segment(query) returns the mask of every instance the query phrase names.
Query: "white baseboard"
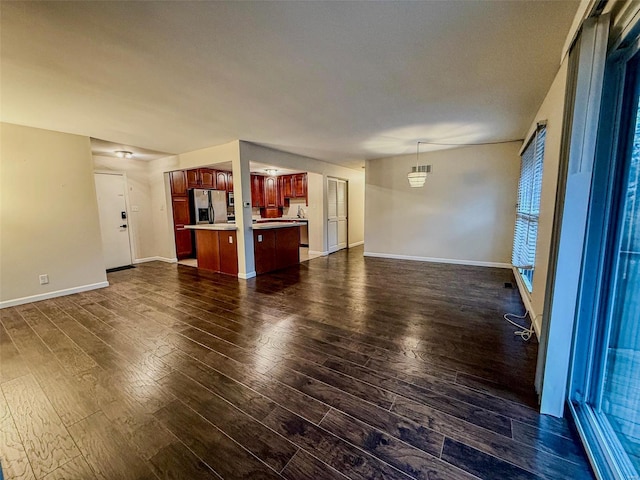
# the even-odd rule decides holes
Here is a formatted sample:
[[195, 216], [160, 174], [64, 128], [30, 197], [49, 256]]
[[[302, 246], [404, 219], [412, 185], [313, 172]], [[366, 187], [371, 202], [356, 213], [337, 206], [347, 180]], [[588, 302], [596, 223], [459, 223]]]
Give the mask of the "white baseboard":
[[328, 251], [319, 251], [309, 250], [308, 254], [313, 255], [325, 256], [329, 255], [330, 252]]
[[478, 266], [498, 268], [512, 268], [511, 264], [496, 262], [489, 262], [469, 260], [450, 259], [444, 258], [415, 256], [394, 254], [387, 253], [369, 252], [365, 251], [364, 256], [380, 258], [394, 259], [427, 262], [452, 264], [472, 266]]
[[348, 245], [348, 248], [351, 248], [365, 244], [364, 243], [364, 241], [360, 241], [358, 242], [352, 243]]
[[534, 310], [531, 301], [530, 295], [527, 289], [517, 268], [512, 267], [517, 286], [523, 303], [530, 317], [533, 321], [533, 325], [535, 333], [537, 338], [540, 339], [541, 330], [541, 326], [542, 316], [538, 316]]
[[0, 309], [44, 300], [87, 291], [107, 287], [109, 286], [108, 280], [103, 282], [95, 283], [71, 288], [34, 295], [0, 302]]
[[256, 277], [257, 273], [254, 271], [246, 273], [238, 273], [238, 278], [243, 279], [248, 279]]
[[156, 256], [152, 256], [154, 257], [148, 257], [137, 259], [136, 259], [132, 262], [135, 264], [139, 264], [154, 261], [160, 261], [168, 263], [177, 263], [177, 258], [171, 258]]

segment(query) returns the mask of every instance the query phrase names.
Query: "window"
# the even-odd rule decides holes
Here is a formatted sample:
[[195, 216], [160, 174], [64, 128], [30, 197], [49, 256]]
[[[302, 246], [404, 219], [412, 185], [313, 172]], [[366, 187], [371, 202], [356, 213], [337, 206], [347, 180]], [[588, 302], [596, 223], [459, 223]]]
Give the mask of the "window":
[[544, 147], [546, 131], [545, 126], [539, 126], [534, 136], [524, 150], [521, 159], [521, 171], [518, 192], [518, 199], [512, 259], [513, 265], [518, 268], [529, 291], [532, 292], [532, 287], [535, 262], [540, 202], [541, 195]]

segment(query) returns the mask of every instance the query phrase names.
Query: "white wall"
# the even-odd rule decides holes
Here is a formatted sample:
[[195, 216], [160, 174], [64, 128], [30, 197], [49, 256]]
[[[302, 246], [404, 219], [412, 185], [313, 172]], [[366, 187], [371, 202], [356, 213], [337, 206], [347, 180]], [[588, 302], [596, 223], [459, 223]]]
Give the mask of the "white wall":
[[533, 279], [532, 292], [528, 292], [516, 274], [519, 289], [524, 302], [534, 322], [535, 330], [539, 337], [542, 320], [548, 269], [555, 205], [562, 133], [567, 72], [567, 60], [561, 66], [540, 108], [534, 118], [528, 136], [534, 131], [538, 122], [547, 120], [545, 147], [543, 163], [543, 173], [535, 268]]
[[[6, 306], [108, 285], [103, 260], [90, 140], [86, 137], [2, 123], [0, 129], [0, 304]], [[39, 274], [49, 274], [49, 285], [39, 285]]]
[[[364, 175], [362, 171], [348, 168], [311, 158], [267, 148], [240, 140], [240, 154], [242, 158], [246, 158], [250, 161], [284, 168], [323, 175], [322, 191], [326, 191], [326, 177], [334, 177], [344, 179], [349, 181], [348, 201], [349, 215], [348, 231], [349, 245], [361, 244], [364, 239]], [[322, 252], [327, 252], [326, 222], [322, 220], [323, 235]]]
[[415, 164], [415, 155], [406, 155], [366, 161], [365, 255], [373, 255], [492, 266], [510, 266], [519, 173], [519, 150], [522, 142], [512, 142], [504, 144], [467, 147], [433, 152], [424, 155], [421, 163], [431, 164], [433, 169], [423, 188], [410, 188], [406, 175]]

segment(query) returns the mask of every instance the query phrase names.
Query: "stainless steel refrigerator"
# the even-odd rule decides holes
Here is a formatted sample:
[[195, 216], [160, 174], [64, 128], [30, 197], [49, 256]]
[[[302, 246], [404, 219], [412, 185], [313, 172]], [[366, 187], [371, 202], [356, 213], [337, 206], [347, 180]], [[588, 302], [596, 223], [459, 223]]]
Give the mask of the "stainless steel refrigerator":
[[190, 190], [190, 201], [192, 212], [192, 218], [195, 224], [227, 223], [227, 209], [226, 192], [221, 190], [197, 189]]

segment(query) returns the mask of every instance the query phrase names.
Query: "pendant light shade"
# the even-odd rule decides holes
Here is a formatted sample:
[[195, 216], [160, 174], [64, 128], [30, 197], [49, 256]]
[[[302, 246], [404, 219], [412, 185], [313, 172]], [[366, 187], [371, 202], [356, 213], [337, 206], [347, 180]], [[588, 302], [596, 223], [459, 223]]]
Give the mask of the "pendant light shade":
[[410, 186], [416, 188], [423, 187], [426, 180], [427, 174], [431, 172], [431, 165], [424, 165], [412, 167], [412, 171], [407, 175]]
[[409, 173], [407, 175], [410, 187], [417, 188], [423, 187], [425, 183], [426, 179], [428, 173], [431, 173], [432, 169], [432, 165], [419, 165], [419, 146], [421, 142], [417, 142], [416, 165], [415, 167], [412, 167], [412, 171]]

